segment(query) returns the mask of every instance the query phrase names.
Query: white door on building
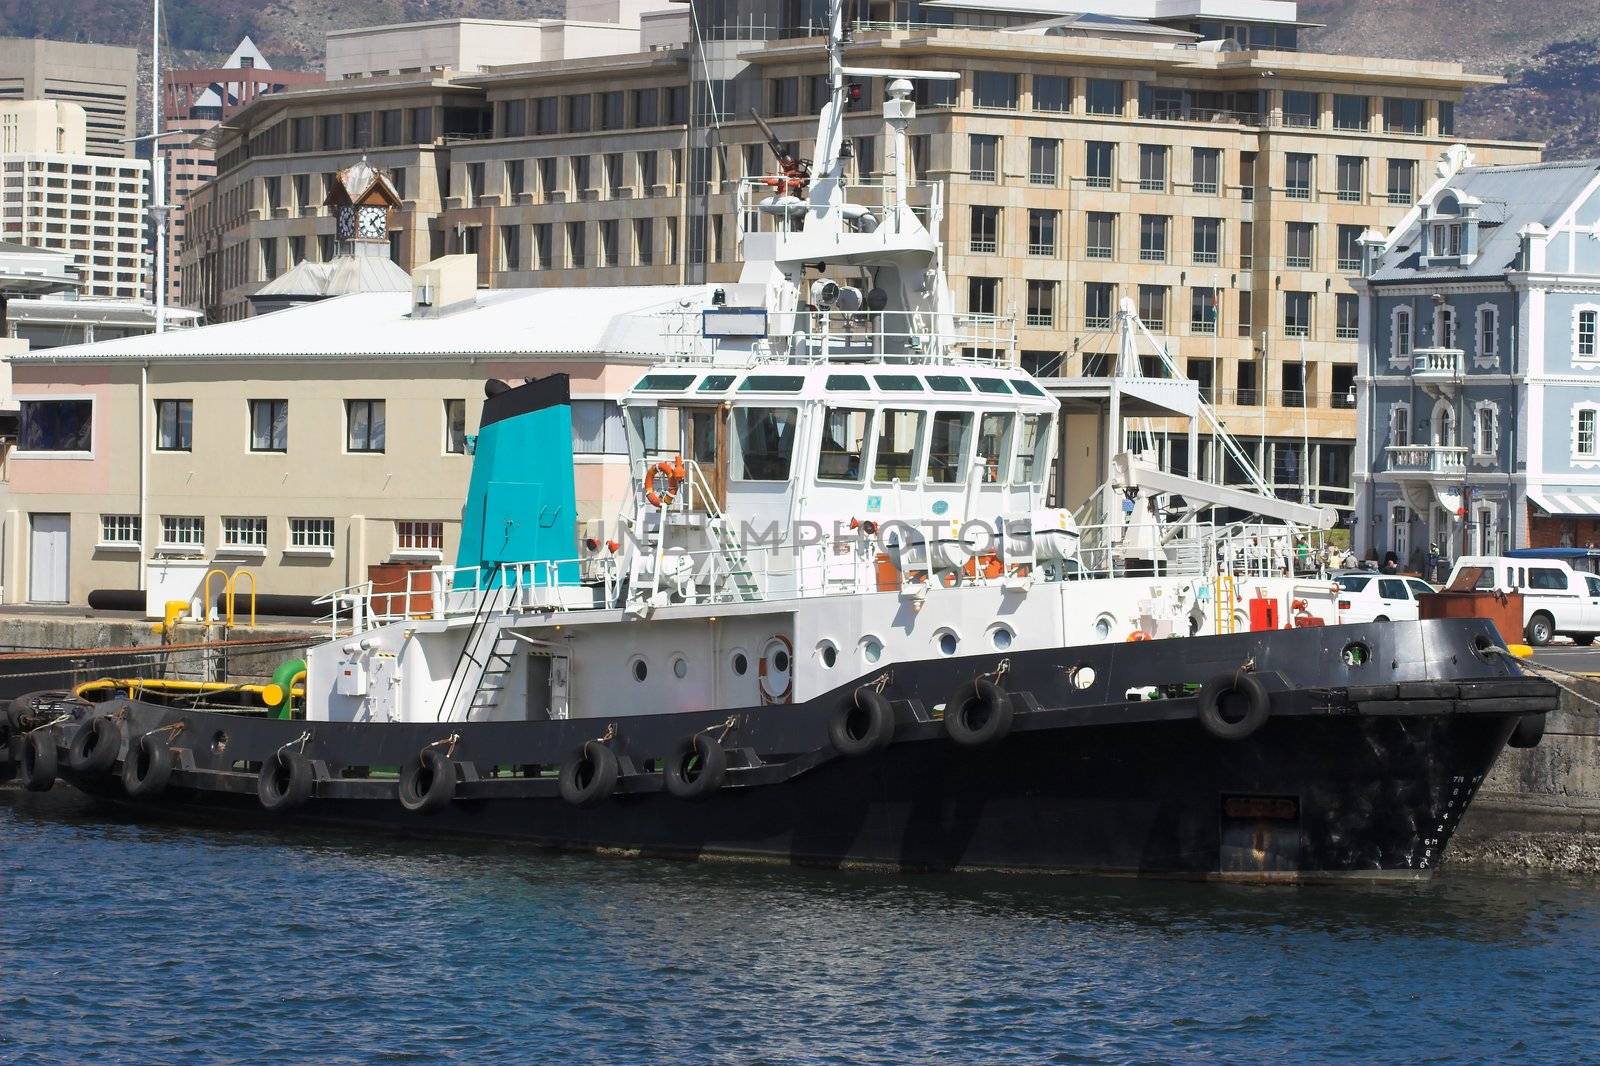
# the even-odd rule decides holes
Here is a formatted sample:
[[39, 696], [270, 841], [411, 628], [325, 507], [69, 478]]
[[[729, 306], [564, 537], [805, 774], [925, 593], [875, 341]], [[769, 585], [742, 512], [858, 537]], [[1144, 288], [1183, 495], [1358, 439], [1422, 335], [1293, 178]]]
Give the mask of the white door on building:
[[30, 516], [30, 563], [29, 600], [33, 602], [66, 603], [69, 597], [68, 573], [70, 544], [70, 516], [65, 514], [47, 514], [35, 513]]

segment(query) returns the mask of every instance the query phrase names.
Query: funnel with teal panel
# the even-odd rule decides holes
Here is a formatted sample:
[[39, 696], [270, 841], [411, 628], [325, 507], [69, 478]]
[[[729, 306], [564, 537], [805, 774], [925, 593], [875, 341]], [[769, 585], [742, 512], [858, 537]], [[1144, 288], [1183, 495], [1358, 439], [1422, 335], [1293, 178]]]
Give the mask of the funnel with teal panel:
[[[500, 582], [504, 564], [536, 564], [516, 570], [522, 582], [578, 584], [576, 509], [569, 380], [566, 374], [556, 374], [511, 388], [491, 382], [484, 405], [465, 506], [457, 565], [462, 571], [476, 567], [492, 588]], [[482, 587], [469, 574], [459, 574], [457, 586]]]

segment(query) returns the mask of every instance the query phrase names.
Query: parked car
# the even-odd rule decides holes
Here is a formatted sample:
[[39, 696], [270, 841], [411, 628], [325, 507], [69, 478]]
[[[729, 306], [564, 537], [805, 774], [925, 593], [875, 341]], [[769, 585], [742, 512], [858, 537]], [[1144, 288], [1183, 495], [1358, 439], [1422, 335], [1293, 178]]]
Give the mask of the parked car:
[[1416, 597], [1436, 591], [1433, 586], [1417, 577], [1384, 574], [1363, 570], [1336, 572], [1333, 576], [1342, 589], [1338, 603], [1341, 623], [1347, 624], [1377, 621], [1394, 621], [1415, 620], [1420, 616]]
[[1479, 576], [1468, 587], [1480, 590], [1516, 591], [1522, 593], [1524, 608], [1524, 635], [1530, 645], [1539, 646], [1547, 644], [1557, 635], [1568, 636], [1581, 645], [1592, 643], [1600, 632], [1600, 576], [1578, 571], [1559, 559], [1467, 556], [1456, 561], [1448, 586], [1459, 589], [1464, 586], [1459, 582], [1465, 571], [1476, 570]]

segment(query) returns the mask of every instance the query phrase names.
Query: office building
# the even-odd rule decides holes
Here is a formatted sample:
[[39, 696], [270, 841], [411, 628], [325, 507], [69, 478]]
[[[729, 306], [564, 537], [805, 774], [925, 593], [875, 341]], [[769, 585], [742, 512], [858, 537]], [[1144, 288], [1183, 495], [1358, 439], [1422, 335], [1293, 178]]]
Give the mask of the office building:
[[139, 54], [132, 48], [41, 39], [0, 38], [0, 102], [35, 100], [71, 102], [83, 108], [86, 116], [85, 154], [100, 157], [124, 157], [133, 155], [136, 127]]

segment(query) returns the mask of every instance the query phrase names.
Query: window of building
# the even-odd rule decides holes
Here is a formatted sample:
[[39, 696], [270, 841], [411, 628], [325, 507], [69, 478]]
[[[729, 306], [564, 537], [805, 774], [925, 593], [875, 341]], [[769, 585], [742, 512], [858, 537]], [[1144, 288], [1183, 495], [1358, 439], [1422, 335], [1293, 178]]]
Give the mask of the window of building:
[[248, 401], [250, 425], [250, 450], [260, 452], [282, 452], [287, 450], [287, 399], [256, 399]]
[[1484, 305], [1479, 307], [1477, 314], [1477, 356], [1482, 361], [1481, 365], [1490, 366], [1498, 360], [1498, 309], [1492, 305]]
[[323, 151], [344, 149], [343, 141], [343, 115], [322, 115], [319, 122], [320, 144]]
[[203, 516], [162, 515], [161, 520], [161, 537], [160, 548], [174, 548], [203, 547], [205, 540], [205, 524]]
[[443, 521], [411, 520], [396, 520], [395, 525], [395, 537], [396, 553], [409, 553], [435, 556], [442, 553], [444, 546]]
[[1595, 359], [1600, 352], [1600, 347], [1597, 347], [1597, 335], [1600, 335], [1600, 308], [1579, 307], [1574, 314], [1574, 339], [1573, 348], [1575, 359]]
[[653, 226], [654, 220], [649, 218], [643, 218], [634, 220], [635, 261], [639, 265], [644, 266], [651, 265], [654, 259], [653, 240]]
[[1385, 98], [1384, 103], [1384, 116], [1385, 132], [1392, 133], [1418, 135], [1424, 132], [1424, 102], [1420, 100], [1397, 98]]
[[1031, 185], [1053, 187], [1059, 184], [1060, 174], [1060, 154], [1061, 142], [1055, 139], [1039, 138], [1030, 138], [1030, 156], [1029, 181]]
[[192, 427], [193, 405], [192, 400], [163, 399], [155, 401], [156, 413], [156, 449], [164, 451], [192, 451]]
[[1258, 153], [1254, 152], [1240, 152], [1241, 198], [1245, 202], [1253, 201], [1255, 197], [1255, 188], [1257, 183]]
[[580, 221], [566, 223], [568, 262], [569, 267], [580, 268], [584, 266], [586, 261], [586, 239], [585, 224]]
[[1315, 223], [1289, 222], [1286, 226], [1286, 251], [1285, 266], [1290, 269], [1309, 270], [1313, 265], [1315, 234]]
[[1092, 78], [1087, 80], [1086, 89], [1086, 112], [1091, 115], [1120, 116], [1124, 108], [1124, 89], [1122, 81]]
[[1335, 129], [1349, 131], [1367, 131], [1369, 124], [1369, 102], [1367, 97], [1337, 94], [1333, 97], [1333, 120]]
[[602, 128], [606, 130], [617, 130], [622, 128], [626, 125], [625, 94], [621, 91], [610, 91], [601, 95], [601, 112]]
[[1600, 410], [1594, 405], [1578, 405], [1574, 410], [1573, 457], [1589, 459], [1600, 458], [1600, 442], [1597, 442], [1597, 418], [1600, 418]]
[[1361, 157], [1341, 156], [1337, 158], [1337, 197], [1340, 202], [1359, 203], [1364, 199], [1364, 177], [1365, 159]]
[[1255, 404], [1259, 401], [1258, 366], [1254, 361], [1242, 360], [1236, 365], [1236, 390], [1235, 399], [1238, 404], [1246, 406]]
[[1415, 199], [1415, 181], [1416, 165], [1413, 160], [1391, 159], [1388, 163], [1388, 201], [1391, 205], [1400, 206], [1411, 205]]
[[1457, 315], [1454, 308], [1447, 305], [1436, 308], [1434, 326], [1434, 334], [1436, 343], [1441, 347], [1449, 349], [1456, 349], [1458, 340]]
[[1245, 221], [1240, 223], [1240, 239], [1239, 252], [1240, 268], [1247, 270], [1253, 268], [1253, 222]]
[[1319, 116], [1318, 97], [1316, 93], [1300, 91], [1284, 91], [1282, 99], [1283, 122], [1286, 126], [1302, 128], [1313, 128], [1319, 125]]
[[996, 314], [999, 300], [999, 278], [970, 277], [968, 285], [968, 312], [975, 314]]
[[1193, 191], [1200, 195], [1214, 195], [1219, 194], [1222, 154], [1220, 149], [1204, 148], [1194, 148], [1193, 153]]
[[1218, 218], [1194, 218], [1192, 225], [1192, 261], [1198, 265], [1217, 265], [1220, 261], [1220, 249], [1222, 220]]
[[1498, 453], [1498, 406], [1492, 401], [1480, 401], [1475, 405], [1473, 438], [1474, 444], [1474, 455], [1480, 458], [1492, 458]]
[[1432, 245], [1431, 254], [1436, 257], [1452, 258], [1459, 257], [1462, 253], [1464, 234], [1464, 227], [1461, 222], [1436, 224], [1432, 226]]
[[1217, 290], [1212, 287], [1195, 287], [1191, 292], [1190, 333], [1206, 335], [1215, 335], [1218, 331], [1219, 306]]
[[999, 137], [993, 135], [971, 134], [969, 140], [969, 176], [973, 181], [992, 182], [997, 180], [998, 173]]
[[1248, 290], [1241, 290], [1238, 295], [1239, 321], [1238, 334], [1242, 337], [1248, 338], [1252, 335], [1253, 327], [1253, 293]]
[[290, 518], [289, 523], [289, 546], [291, 550], [332, 550], [334, 546], [334, 520], [330, 518]]
[[112, 547], [130, 547], [137, 548], [142, 546], [142, 518], [136, 514], [102, 514], [99, 542], [99, 546]]
[[1311, 333], [1312, 309], [1312, 294], [1308, 292], [1285, 292], [1285, 312], [1284, 331], [1286, 337], [1309, 337]]
[[19, 414], [17, 450], [25, 452], [69, 452], [88, 453], [93, 450], [93, 401], [89, 399], [21, 399], [19, 403]]
[[618, 219], [603, 219], [598, 223], [599, 239], [599, 258], [597, 266], [614, 266], [623, 265], [620, 256], [620, 224]]
[[1391, 321], [1391, 363], [1409, 362], [1414, 343], [1414, 326], [1412, 313], [1408, 307], [1398, 307], [1393, 310]]
[[1142, 215], [1140, 221], [1140, 258], [1142, 262], [1167, 262], [1168, 230], [1169, 220], [1166, 216]]
[[544, 270], [553, 269], [555, 265], [552, 258], [553, 246], [553, 223], [535, 223], [532, 230], [534, 259], [531, 267], [536, 270]]
[[1359, 338], [1359, 296], [1349, 293], [1337, 294], [1336, 309], [1336, 339], [1353, 340]]
[[638, 128], [654, 127], [659, 124], [659, 91], [654, 88], [633, 91], [633, 125]]
[[585, 132], [591, 129], [592, 96], [586, 93], [565, 97], [568, 132]]
[[627, 442], [621, 410], [616, 401], [600, 399], [585, 399], [571, 401], [573, 425], [573, 446], [575, 454], [592, 455], [627, 455]]
[[[1028, 255], [1033, 256], [1055, 256], [1057, 252], [1057, 233], [1059, 212], [1051, 209], [1029, 209], [1029, 226]], [[1093, 222], [1091, 212], [1091, 227]]]
[[1438, 104], [1439, 136], [1444, 137], [1454, 136], [1456, 131], [1456, 107], [1453, 102], [1440, 100]]
[[998, 252], [999, 243], [998, 238], [1000, 223], [1000, 208], [991, 206], [975, 206], [970, 208], [969, 251], [974, 253], [993, 254]]
[[1111, 328], [1115, 301], [1115, 287], [1112, 283], [1098, 282], [1088, 282], [1085, 286], [1085, 328], [1092, 330], [1106, 330]]
[[974, 107], [995, 109], [1014, 110], [1019, 106], [1020, 94], [1020, 77], [1015, 74], [985, 71], [978, 71], [974, 73], [973, 92]]
[[1168, 290], [1165, 286], [1140, 285], [1138, 296], [1138, 313], [1146, 328], [1157, 333], [1164, 332], [1166, 327], [1166, 313]]
[[1110, 260], [1114, 258], [1116, 237], [1116, 214], [1104, 212], [1089, 212], [1087, 216], [1085, 257], [1091, 259]]
[[1339, 225], [1338, 230], [1338, 252], [1337, 267], [1340, 271], [1360, 272], [1362, 260], [1360, 238], [1364, 231], [1363, 227], [1354, 225]]
[[1167, 164], [1168, 152], [1166, 146], [1148, 145], [1140, 145], [1140, 187], [1142, 191], [1151, 191], [1164, 192], [1167, 188]]
[[1287, 198], [1297, 200], [1308, 200], [1312, 199], [1314, 162], [1314, 158], [1311, 154], [1289, 153], [1286, 159], [1286, 173], [1285, 188]]
[[262, 516], [223, 516], [221, 521], [222, 531], [221, 548], [265, 549], [267, 542], [267, 519]]
[[1087, 143], [1086, 154], [1086, 170], [1085, 185], [1090, 188], [1108, 189], [1113, 187], [1114, 175], [1115, 145], [1109, 142], [1092, 141]]
[[1057, 283], [1053, 281], [1029, 280], [1027, 284], [1027, 299], [1026, 324], [1031, 327], [1052, 327], [1055, 323], [1055, 310]]
[[466, 454], [466, 404], [464, 399], [444, 399], [443, 406], [444, 449], [445, 454]]
[[386, 423], [386, 406], [383, 400], [358, 399], [346, 401], [347, 427], [347, 452], [380, 453], [385, 451]]
[[1067, 77], [1043, 75], [1035, 75], [1033, 79], [1033, 106], [1035, 110], [1043, 112], [1062, 113], [1070, 111], [1071, 105], [1071, 79]]

